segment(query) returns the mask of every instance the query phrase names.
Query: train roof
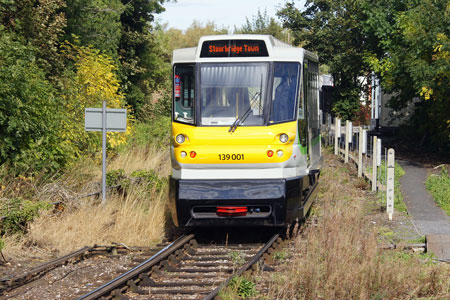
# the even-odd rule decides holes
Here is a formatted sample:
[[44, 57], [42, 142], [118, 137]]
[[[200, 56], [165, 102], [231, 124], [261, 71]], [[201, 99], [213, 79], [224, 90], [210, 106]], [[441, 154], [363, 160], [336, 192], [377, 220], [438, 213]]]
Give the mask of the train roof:
[[[270, 35], [244, 34], [231, 34], [229, 35], [213, 35], [201, 37], [197, 47], [177, 49], [173, 51], [173, 56], [172, 63], [218, 62], [230, 62], [269, 61], [303, 61], [304, 57], [314, 61], [318, 61], [318, 55], [305, 49], [292, 46], [277, 39]], [[208, 56], [205, 52], [206, 45], [214, 45], [221, 41], [241, 41], [258, 43], [268, 52], [264, 52], [265, 55], [244, 56], [226, 57], [213, 57], [212, 55]]]

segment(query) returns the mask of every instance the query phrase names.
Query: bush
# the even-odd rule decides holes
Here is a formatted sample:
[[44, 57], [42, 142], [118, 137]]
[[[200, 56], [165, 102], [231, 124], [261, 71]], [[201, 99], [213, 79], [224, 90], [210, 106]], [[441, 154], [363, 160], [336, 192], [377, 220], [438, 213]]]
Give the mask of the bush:
[[106, 179], [107, 186], [115, 186], [120, 185], [122, 189], [129, 189], [131, 184], [138, 184], [144, 186], [146, 191], [149, 192], [154, 189], [156, 192], [160, 192], [166, 187], [167, 183], [167, 179], [158, 176], [155, 171], [151, 170], [137, 170], [133, 172], [128, 177], [123, 169], [118, 169], [107, 172]]
[[144, 122], [136, 123], [134, 140], [132, 144], [140, 146], [146, 146], [150, 144], [155, 144], [159, 147], [163, 147], [168, 145], [170, 141], [169, 139], [171, 130], [171, 121], [170, 117], [158, 116], [160, 117], [155, 117], [147, 122], [143, 123]]
[[39, 209], [46, 209], [50, 208], [50, 204], [42, 202], [33, 202], [29, 200], [24, 200], [20, 198], [13, 198], [11, 199], [2, 199], [0, 209], [0, 214], [2, 219], [0, 225], [1, 226], [0, 235], [20, 233], [24, 233], [27, 232], [29, 222], [39, 215]]
[[2, 142], [0, 146], [0, 164], [9, 163], [14, 167], [16, 173], [33, 173], [43, 169], [52, 171], [56, 170], [66, 163], [68, 156], [62, 140], [58, 138], [60, 130], [60, 102], [51, 83], [46, 80], [44, 72], [36, 63], [35, 50], [18, 39], [13, 35], [0, 30], [0, 138]]

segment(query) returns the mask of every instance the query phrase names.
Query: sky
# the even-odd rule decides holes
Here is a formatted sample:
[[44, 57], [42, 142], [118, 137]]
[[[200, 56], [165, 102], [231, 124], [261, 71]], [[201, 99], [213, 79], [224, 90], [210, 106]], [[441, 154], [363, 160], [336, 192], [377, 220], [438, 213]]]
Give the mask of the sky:
[[[225, 27], [232, 31], [235, 25], [239, 27], [245, 23], [247, 16], [250, 21], [253, 16], [257, 14], [258, 9], [263, 13], [265, 9], [270, 17], [276, 17], [277, 8], [284, 6], [285, 0], [179, 0], [175, 3], [164, 3], [165, 11], [156, 18], [162, 23], [168, 23], [168, 28], [175, 28], [184, 30], [188, 28], [194, 20], [200, 21], [204, 24], [209, 21], [213, 21], [219, 28]], [[297, 2], [297, 7], [301, 7], [305, 1], [301, 0]]]

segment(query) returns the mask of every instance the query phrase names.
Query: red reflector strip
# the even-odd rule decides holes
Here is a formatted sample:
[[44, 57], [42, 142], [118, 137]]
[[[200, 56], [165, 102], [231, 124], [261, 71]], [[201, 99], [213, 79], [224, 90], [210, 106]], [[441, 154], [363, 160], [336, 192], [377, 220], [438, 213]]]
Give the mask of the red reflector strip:
[[246, 215], [248, 211], [247, 207], [217, 207], [216, 214], [219, 216], [246, 216]]

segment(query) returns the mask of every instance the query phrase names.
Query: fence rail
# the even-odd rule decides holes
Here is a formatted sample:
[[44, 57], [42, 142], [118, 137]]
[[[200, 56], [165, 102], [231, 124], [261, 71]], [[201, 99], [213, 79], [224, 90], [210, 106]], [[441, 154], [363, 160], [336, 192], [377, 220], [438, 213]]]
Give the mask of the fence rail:
[[383, 148], [381, 139], [376, 136], [369, 136], [367, 127], [361, 126], [353, 126], [351, 122], [347, 120], [343, 122], [338, 118], [333, 119], [328, 114], [321, 129], [326, 146], [334, 146], [334, 154], [342, 157], [345, 163], [354, 163], [358, 170], [358, 177], [365, 177], [371, 184], [371, 190], [374, 192], [380, 192], [383, 201], [386, 201], [386, 209], [390, 220], [392, 220], [394, 209], [394, 189], [395, 153], [394, 149]]

